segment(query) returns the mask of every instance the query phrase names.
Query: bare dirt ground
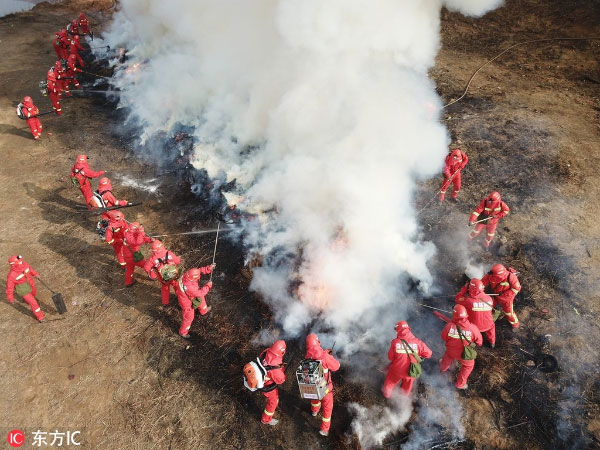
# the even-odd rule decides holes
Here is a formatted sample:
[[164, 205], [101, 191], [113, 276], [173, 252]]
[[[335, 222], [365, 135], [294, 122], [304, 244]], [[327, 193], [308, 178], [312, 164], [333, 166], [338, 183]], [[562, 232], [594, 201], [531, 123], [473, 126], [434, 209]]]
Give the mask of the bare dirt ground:
[[[159, 175], [160, 169], [141, 163], [132, 150], [131, 139], [113, 132], [124, 119], [106, 99], [75, 94], [63, 102], [63, 117], [43, 116], [44, 132], [41, 142], [33, 141], [25, 124], [13, 111], [24, 95], [31, 95], [42, 111], [52, 108], [48, 99], [41, 96], [36, 86], [56, 59], [51, 44], [53, 33], [77, 15], [75, 9], [41, 4], [30, 12], [0, 18], [0, 39], [4, 55], [0, 61], [0, 207], [3, 214], [0, 238], [0, 256], [21, 253], [67, 301], [68, 315], [56, 314], [49, 293], [39, 287], [41, 304], [49, 321], [38, 326], [24, 303], [0, 303], [2, 345], [0, 349], [0, 433], [19, 427], [25, 431], [81, 430], [85, 449], [283, 448], [358, 448], [344, 403], [365, 399], [381, 403], [377, 392], [380, 374], [374, 374], [374, 386], [358, 386], [346, 381], [343, 368], [337, 378], [337, 400], [329, 441], [319, 439], [307, 406], [298, 401], [295, 384], [289, 380], [282, 392], [279, 428], [268, 429], [257, 423], [264, 398], [248, 394], [241, 385], [240, 367], [259, 352], [246, 338], [270, 323], [269, 310], [248, 290], [239, 250], [224, 240], [220, 243], [215, 289], [207, 298], [213, 309], [210, 316], [194, 322], [190, 342], [178, 338], [179, 310], [173, 295], [168, 311], [159, 311], [159, 288], [139, 272], [133, 290], [123, 288], [123, 276], [111, 250], [92, 233], [97, 218], [76, 211], [80, 191], [70, 186], [68, 174], [76, 155], [86, 152], [94, 169], [106, 169], [120, 198], [145, 201], [144, 206], [126, 211], [128, 220], [138, 219], [153, 233], [177, 232], [211, 225], [211, 220], [189, 190], [185, 176]], [[462, 282], [467, 251], [456, 250], [454, 243], [464, 241], [468, 214], [490, 190], [498, 189], [513, 211], [500, 225], [492, 254], [484, 254], [476, 245], [468, 248], [472, 263], [487, 266], [499, 260], [518, 269], [524, 289], [515, 307], [523, 326], [517, 334], [501, 322], [498, 349], [482, 349], [463, 401], [465, 439], [435, 448], [545, 449], [600, 448], [598, 318], [600, 251], [599, 203], [600, 168], [600, 40], [539, 43], [518, 47], [480, 71], [465, 99], [445, 110], [444, 118], [454, 141], [471, 157], [458, 204], [432, 205], [421, 214], [424, 236], [435, 241], [440, 250], [432, 265], [444, 290], [453, 295]], [[475, 69], [513, 43], [537, 38], [600, 36], [600, 2], [592, 1], [543, 2], [510, 0], [505, 7], [477, 21], [444, 11], [442, 26], [443, 46], [432, 74], [444, 99], [457, 98]], [[164, 239], [169, 247], [184, 258], [187, 266], [211, 263], [213, 235], [187, 239]], [[535, 354], [544, 351], [559, 358], [559, 371], [548, 375], [526, 365], [531, 358], [519, 349]], [[438, 179], [423, 184], [415, 202], [419, 208], [440, 188]], [[123, 175], [150, 184], [161, 183], [156, 193], [122, 185]], [[385, 448], [400, 448], [408, 433], [404, 429], [387, 439]], [[90, 10], [97, 31], [104, 25], [110, 13]], [[421, 385], [417, 406], [427, 403], [431, 394]], [[99, 2], [87, 2], [86, 8], [107, 6]], [[105, 70], [95, 63], [88, 70]]]

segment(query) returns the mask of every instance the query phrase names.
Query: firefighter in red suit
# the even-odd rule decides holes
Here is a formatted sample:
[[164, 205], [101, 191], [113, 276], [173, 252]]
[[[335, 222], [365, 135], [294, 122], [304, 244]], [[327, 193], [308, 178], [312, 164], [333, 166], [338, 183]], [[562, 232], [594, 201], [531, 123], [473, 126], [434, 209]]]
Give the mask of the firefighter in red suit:
[[66, 87], [69, 88], [69, 86], [72, 82], [74, 84], [75, 88], [80, 89], [81, 87], [76, 77], [76, 72], [82, 72], [82, 70], [76, 67], [76, 55], [70, 54], [67, 63], [67, 69], [65, 72], [66, 77], [65, 82]]
[[485, 226], [486, 230], [485, 247], [488, 249], [495, 235], [496, 228], [499, 220], [507, 215], [510, 211], [509, 207], [503, 202], [499, 193], [494, 191], [486, 198], [482, 199], [480, 203], [471, 215], [469, 219], [469, 225], [471, 226], [478, 220], [489, 218], [489, 220], [482, 222], [476, 224], [474, 229], [471, 232], [469, 238], [472, 239], [478, 236]]
[[521, 286], [517, 276], [517, 272], [512, 268], [507, 269], [501, 264], [492, 265], [491, 271], [482, 278], [482, 282], [484, 286], [490, 286], [493, 293], [500, 294], [494, 298], [494, 306], [500, 304], [505, 315], [513, 330], [519, 327], [519, 321], [513, 309], [513, 303], [515, 296], [521, 291]]
[[140, 249], [143, 244], [150, 243], [154, 240], [146, 235], [143, 227], [137, 222], [133, 222], [129, 224], [124, 233], [124, 238], [122, 250], [124, 259], [126, 264], [125, 281], [125, 286], [128, 287], [133, 286], [135, 282], [133, 278], [134, 271], [136, 266], [139, 267], [144, 268], [146, 262]]
[[63, 96], [62, 95], [62, 91], [64, 91], [66, 96], [71, 96], [69, 89], [69, 80], [66, 79], [67, 75], [64, 67], [63, 66], [61, 61], [55, 61], [54, 72], [56, 76], [56, 83], [60, 88], [59, 97]]
[[468, 313], [469, 321], [476, 326], [477, 326], [480, 332], [485, 334], [492, 348], [495, 348], [495, 323], [493, 319], [493, 301], [491, 297], [484, 292], [484, 286], [481, 280], [473, 278], [460, 290], [455, 299], [456, 303], [464, 306]]
[[41, 136], [42, 130], [42, 125], [38, 117], [34, 117], [39, 114], [39, 109], [35, 106], [31, 97], [27, 96], [28, 97], [24, 97], [21, 109], [22, 114], [26, 117], [26, 121], [35, 140], [39, 140]]
[[213, 270], [216, 264], [192, 269], [186, 272], [182, 277], [172, 282], [178, 299], [178, 302], [182, 310], [182, 321], [179, 333], [183, 338], [189, 338], [189, 330], [194, 319], [194, 311], [197, 307], [199, 313], [203, 315], [207, 314], [211, 308], [206, 305], [205, 296], [212, 287], [212, 281], [207, 282], [203, 287], [199, 287], [198, 283], [202, 274], [210, 274]]
[[79, 155], [76, 160], [76, 164], [72, 167], [71, 178], [74, 184], [78, 184], [82, 194], [84, 195], [85, 203], [89, 207], [93, 195], [91, 187], [90, 179], [104, 175], [105, 171], [95, 171], [91, 170], [88, 164], [88, 159], [86, 155]]
[[125, 236], [125, 231], [128, 225], [124, 218], [123, 212], [117, 210], [107, 211], [110, 219], [106, 229], [105, 238], [105, 242], [113, 247], [114, 252], [120, 265], [125, 267], [126, 263], [123, 253], [123, 244]]
[[454, 201], [456, 199], [461, 187], [461, 172], [465, 167], [468, 162], [468, 158], [466, 154], [459, 149], [455, 149], [446, 156], [445, 161], [445, 166], [443, 172], [445, 178], [440, 189], [439, 200], [441, 204], [444, 200], [446, 192], [450, 185], [453, 184], [453, 190], [451, 197]]
[[269, 348], [265, 350], [260, 356], [265, 355], [261, 362], [262, 366], [267, 366], [276, 367], [266, 372], [264, 387], [262, 389], [263, 394], [267, 399], [267, 403], [261, 417], [261, 422], [272, 426], [277, 425], [279, 421], [273, 417], [279, 402], [279, 395], [277, 386], [283, 384], [286, 379], [285, 373], [283, 369], [283, 360], [286, 350], [286, 343], [282, 340], [278, 340]]
[[84, 67], [83, 61], [79, 53], [79, 50], [84, 50], [83, 46], [80, 45], [81, 40], [79, 35], [74, 35], [69, 42], [68, 53], [68, 57], [73, 56], [80, 67]]
[[445, 341], [446, 351], [443, 357], [440, 361], [440, 370], [445, 373], [450, 367], [454, 360], [458, 360], [460, 364], [460, 369], [455, 386], [459, 389], [468, 389], [467, 380], [473, 369], [475, 364], [475, 360], [466, 360], [462, 359], [464, 347], [474, 344], [482, 346], [482, 336], [477, 326], [469, 322], [467, 310], [461, 305], [455, 305], [453, 309], [453, 314], [452, 321], [446, 324], [441, 334], [442, 341]]
[[[99, 179], [99, 185], [97, 191], [93, 195], [89, 203], [92, 208], [108, 208], [116, 206], [125, 206], [128, 204], [127, 200], [117, 200], [112, 192], [112, 185], [110, 181], [106, 176]], [[102, 218], [106, 220], [110, 220], [109, 210], [102, 213]]]
[[47, 89], [48, 95], [53, 105], [53, 110], [57, 115], [61, 115], [62, 113], [60, 102], [62, 87], [61, 82], [57, 81], [57, 76], [53, 66], [47, 73]]
[[161, 285], [161, 297], [162, 305], [165, 306], [169, 304], [170, 288], [173, 280], [164, 280], [161, 274], [161, 269], [167, 265], [179, 265], [181, 261], [179, 256], [176, 255], [172, 252], [167, 250], [162, 242], [158, 240], [154, 240], [152, 243], [152, 254], [146, 261], [144, 269], [148, 274], [151, 279], [160, 281]]
[[78, 19], [74, 19], [67, 27], [67, 31], [70, 35], [74, 36], [75, 35], [79, 35], [79, 26]]
[[79, 32], [83, 35], [90, 34], [91, 32], [89, 21], [84, 13], [85, 12], [81, 12], [78, 21]]
[[320, 361], [323, 368], [323, 372], [328, 384], [328, 392], [322, 400], [311, 400], [311, 412], [314, 417], [321, 411], [322, 419], [319, 433], [324, 436], [328, 436], [334, 401], [333, 400], [333, 384], [331, 378], [331, 373], [339, 370], [340, 364], [331, 354], [331, 350], [323, 350], [320, 342], [318, 338], [315, 334], [309, 334], [306, 339], [306, 346], [307, 350], [305, 358]]
[[44, 322], [44, 315], [35, 297], [37, 292], [34, 277], [36, 278], [40, 276], [31, 266], [24, 261], [20, 255], [14, 255], [9, 257], [8, 262], [10, 266], [10, 270], [7, 278], [6, 287], [6, 293], [8, 302], [14, 304], [14, 293], [17, 292], [30, 307], [33, 314], [39, 322]]
[[388, 354], [388, 358], [391, 362], [388, 367], [388, 371], [382, 389], [383, 396], [389, 399], [393, 390], [398, 383], [401, 383], [401, 390], [404, 395], [409, 395], [413, 386], [414, 378], [409, 376], [409, 371], [411, 363], [417, 362], [413, 355], [417, 355], [422, 358], [431, 358], [432, 352], [426, 344], [412, 334], [410, 327], [406, 321], [399, 321], [395, 327], [397, 334], [397, 338], [392, 340]]
[[66, 29], [61, 29], [59, 32], [55, 33], [56, 38], [53, 41], [53, 46], [58, 59], [64, 59], [66, 60], [68, 56], [68, 52], [69, 40]]

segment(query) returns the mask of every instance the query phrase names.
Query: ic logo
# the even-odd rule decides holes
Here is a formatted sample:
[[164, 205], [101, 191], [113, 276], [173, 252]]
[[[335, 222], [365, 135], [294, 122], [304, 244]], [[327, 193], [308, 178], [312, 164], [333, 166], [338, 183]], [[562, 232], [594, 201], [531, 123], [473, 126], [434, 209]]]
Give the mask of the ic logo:
[[20, 430], [13, 430], [8, 433], [7, 440], [10, 446], [13, 447], [19, 447], [23, 445], [25, 440], [25, 436], [23, 432]]

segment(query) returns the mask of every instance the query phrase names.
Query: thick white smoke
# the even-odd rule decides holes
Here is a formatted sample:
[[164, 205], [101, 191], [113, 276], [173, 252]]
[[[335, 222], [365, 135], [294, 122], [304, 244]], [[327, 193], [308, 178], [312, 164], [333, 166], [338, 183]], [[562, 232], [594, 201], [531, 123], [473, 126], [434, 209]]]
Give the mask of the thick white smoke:
[[426, 264], [436, 248], [420, 239], [413, 201], [415, 182], [439, 172], [450, 139], [438, 119], [442, 104], [427, 76], [439, 46], [439, 16], [442, 5], [478, 16], [499, 3], [495, 0], [258, 0], [251, 2], [244, 0], [123, 0], [121, 9], [105, 38], [112, 48], [127, 46], [129, 59], [117, 68], [116, 83], [121, 89], [121, 106], [130, 108], [132, 121], [142, 127], [141, 141], [147, 141], [160, 132], [169, 133], [182, 124], [195, 128], [194, 166], [207, 170], [209, 176], [236, 180], [236, 194], [242, 199], [238, 207], [260, 214], [260, 225], [247, 230], [245, 243], [250, 255], [262, 256], [263, 266], [256, 270], [252, 286], [264, 296], [287, 335], [298, 335], [317, 313], [336, 332], [339, 347], [347, 355], [363, 350], [362, 342], [384, 355], [393, 323], [405, 317], [407, 279], [413, 279], [425, 293], [434, 283]]

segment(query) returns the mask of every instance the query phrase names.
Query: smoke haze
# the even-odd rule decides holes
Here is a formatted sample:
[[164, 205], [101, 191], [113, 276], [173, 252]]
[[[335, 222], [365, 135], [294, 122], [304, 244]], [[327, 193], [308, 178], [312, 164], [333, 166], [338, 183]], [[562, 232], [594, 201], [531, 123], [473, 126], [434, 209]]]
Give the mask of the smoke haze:
[[[248, 257], [260, 256], [264, 265], [255, 270], [251, 288], [261, 293], [287, 336], [298, 336], [318, 313], [321, 320], [314, 326], [334, 329], [332, 336], [347, 362], [366, 353], [385, 356], [395, 321], [406, 318], [411, 302], [407, 287], [409, 281], [425, 294], [433, 288], [433, 278], [426, 264], [436, 251], [432, 243], [422, 241], [412, 199], [416, 183], [439, 172], [450, 140], [440, 120], [441, 102], [427, 76], [438, 49], [441, 6], [478, 16], [501, 3], [496, 0], [381, 0], [374, 2], [363, 0], [256, 0], [209, 0], [197, 1], [125, 0], [104, 40], [113, 48], [126, 45], [128, 60], [116, 67], [115, 83], [121, 90], [120, 106], [129, 109], [129, 122], [141, 129], [141, 143], [147, 143], [160, 133], [172, 134], [180, 125], [194, 127], [194, 167], [223, 182], [234, 181], [240, 209], [259, 214], [260, 220], [249, 226], [244, 236]], [[357, 404], [355, 428], [363, 442], [378, 442], [409, 419], [410, 404], [379, 408], [372, 412]], [[382, 417], [377, 427], [361, 426], [369, 417]]]

